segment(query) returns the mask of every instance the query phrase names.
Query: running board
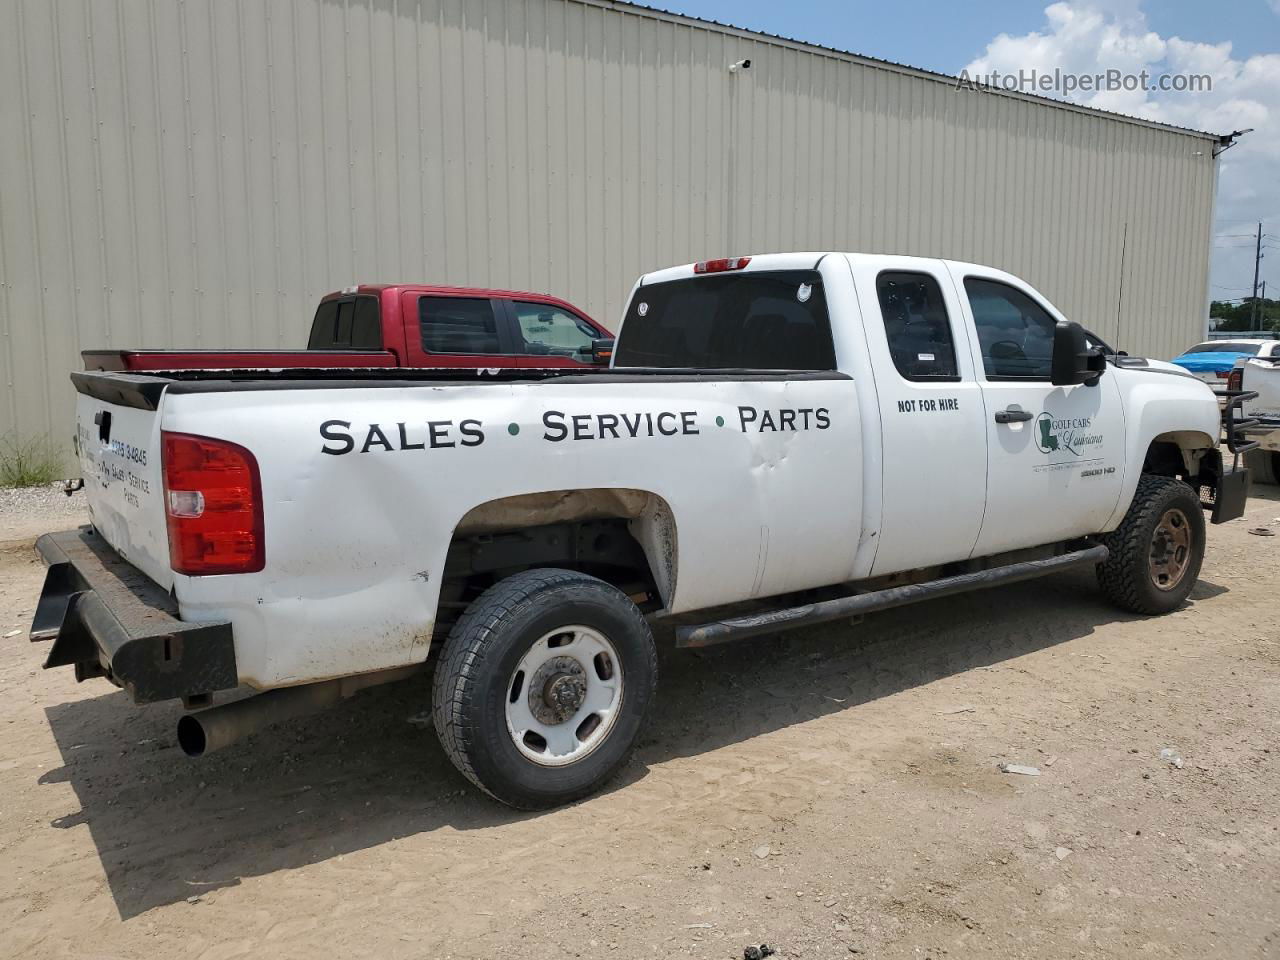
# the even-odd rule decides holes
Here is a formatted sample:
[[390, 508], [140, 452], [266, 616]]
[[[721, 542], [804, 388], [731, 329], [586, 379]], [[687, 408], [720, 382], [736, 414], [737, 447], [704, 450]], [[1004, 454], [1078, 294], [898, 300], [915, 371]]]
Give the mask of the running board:
[[1108, 558], [1108, 549], [1100, 544], [1047, 559], [1020, 562], [917, 584], [894, 587], [836, 599], [702, 624], [676, 627], [676, 647], [702, 647], [758, 635], [828, 622], [945, 596], [1041, 577], [1078, 566], [1100, 564]]

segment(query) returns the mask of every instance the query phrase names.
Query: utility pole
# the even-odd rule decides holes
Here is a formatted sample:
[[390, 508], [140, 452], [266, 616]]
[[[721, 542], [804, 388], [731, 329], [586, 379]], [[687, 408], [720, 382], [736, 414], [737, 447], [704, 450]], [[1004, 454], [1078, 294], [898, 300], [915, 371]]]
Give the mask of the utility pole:
[[1259, 282], [1260, 262], [1262, 258], [1261, 244], [1262, 236], [1262, 224], [1260, 221], [1258, 225], [1255, 258], [1255, 271], [1252, 290], [1251, 311], [1251, 329], [1258, 330], [1259, 308], [1258, 298], [1259, 290]]

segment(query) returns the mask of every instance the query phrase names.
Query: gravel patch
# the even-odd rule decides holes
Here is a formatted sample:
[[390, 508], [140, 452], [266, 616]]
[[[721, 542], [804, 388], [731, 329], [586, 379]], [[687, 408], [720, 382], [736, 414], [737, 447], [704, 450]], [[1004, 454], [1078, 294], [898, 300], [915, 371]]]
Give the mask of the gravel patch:
[[22, 488], [0, 488], [0, 542], [33, 539], [43, 533], [77, 526], [88, 522], [87, 503], [83, 491], [68, 497], [64, 495], [61, 482], [45, 486]]

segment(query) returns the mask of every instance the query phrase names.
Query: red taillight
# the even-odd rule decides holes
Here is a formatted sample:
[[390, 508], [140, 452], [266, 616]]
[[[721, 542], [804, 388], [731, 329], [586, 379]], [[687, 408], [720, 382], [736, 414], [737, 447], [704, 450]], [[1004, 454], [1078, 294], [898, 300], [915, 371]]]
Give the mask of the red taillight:
[[749, 264], [751, 257], [740, 257], [716, 259], [699, 262], [694, 265], [694, 272], [698, 274], [715, 273], [743, 269]]
[[166, 431], [162, 433], [162, 454], [165, 504], [172, 570], [181, 574], [200, 575], [257, 572], [265, 566], [263, 511], [260, 478], [256, 460], [246, 448], [227, 441]]
[[1227, 389], [1234, 391], [1242, 390], [1243, 370], [1237, 367], [1232, 370], [1228, 375]]
[[1217, 371], [1216, 374], [1217, 379], [1224, 380], [1229, 380], [1229, 373], [1222, 371]]

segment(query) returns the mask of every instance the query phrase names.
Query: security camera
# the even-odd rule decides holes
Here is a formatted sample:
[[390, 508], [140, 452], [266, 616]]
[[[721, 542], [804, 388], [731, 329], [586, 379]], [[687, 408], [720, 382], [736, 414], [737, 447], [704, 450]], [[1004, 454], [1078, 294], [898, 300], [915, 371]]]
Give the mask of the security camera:
[[746, 70], [751, 68], [751, 59], [743, 59], [731, 64], [728, 68], [730, 72], [736, 72], [740, 69]]

